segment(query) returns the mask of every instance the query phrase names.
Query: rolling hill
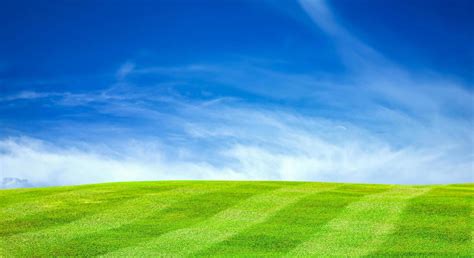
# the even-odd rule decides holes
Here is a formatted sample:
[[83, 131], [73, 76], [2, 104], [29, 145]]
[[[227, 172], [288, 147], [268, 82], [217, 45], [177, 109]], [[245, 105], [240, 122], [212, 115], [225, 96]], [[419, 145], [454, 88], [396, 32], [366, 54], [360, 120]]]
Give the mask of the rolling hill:
[[474, 184], [417, 186], [289, 182], [173, 181], [153, 182], [114, 183], [77, 186], [0, 190], [0, 256], [215, 256], [348, 256], [417, 255], [474, 256], [472, 240]]

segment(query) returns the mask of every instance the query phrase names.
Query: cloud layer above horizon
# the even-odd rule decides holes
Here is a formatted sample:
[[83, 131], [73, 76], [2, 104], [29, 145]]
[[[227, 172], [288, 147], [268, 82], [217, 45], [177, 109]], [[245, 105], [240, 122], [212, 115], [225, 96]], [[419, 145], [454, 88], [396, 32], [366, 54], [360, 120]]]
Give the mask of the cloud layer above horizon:
[[[100, 72], [74, 70], [74, 64], [53, 72], [56, 65], [40, 59], [32, 62], [30, 71], [17, 70], [16, 66], [22, 62], [19, 55], [12, 54], [0, 62], [0, 171], [1, 187], [64, 185], [116, 181], [193, 179], [253, 180], [294, 180], [418, 184], [472, 182], [474, 170], [474, 97], [472, 75], [464, 73], [465, 63], [452, 71], [425, 61], [421, 55], [402, 62], [393, 58], [404, 53], [386, 53], [378, 46], [380, 39], [360, 36], [378, 32], [351, 21], [339, 2], [300, 0], [299, 4], [243, 1], [235, 6], [204, 6], [163, 1], [158, 3], [160, 18], [140, 13], [142, 21], [131, 20], [131, 27], [120, 26], [130, 38], [138, 32], [145, 34], [148, 27], [163, 27], [160, 39], [144, 38], [119, 47], [130, 55], [116, 62], [117, 51], [112, 47], [103, 54], [112, 57], [106, 63], [99, 56], [82, 64]], [[455, 9], [427, 23], [439, 24], [438, 19], [445, 20], [443, 30], [449, 30], [459, 16]], [[115, 12], [135, 17], [138, 13], [125, 4]], [[231, 15], [232, 10], [248, 14], [248, 21], [242, 21]], [[201, 15], [217, 14], [223, 23], [219, 25]], [[64, 47], [63, 51], [80, 61], [80, 54]], [[196, 24], [178, 22], [181, 12]], [[452, 42], [441, 42], [431, 46], [435, 52]], [[47, 57], [69, 60], [55, 50]], [[139, 46], [155, 39], [158, 48]], [[379, 21], [390, 26], [398, 16]], [[99, 41], [104, 44], [115, 43], [106, 35]], [[65, 13], [84, 7], [74, 6], [60, 10]], [[229, 31], [242, 34], [244, 39], [235, 38]], [[471, 47], [461, 55], [474, 56]], [[42, 43], [59, 44], [50, 40], [37, 39]], [[105, 24], [103, 30], [112, 31], [115, 27]], [[460, 7], [469, 2], [457, 1]], [[85, 34], [94, 32], [82, 27]], [[404, 27], [393, 28], [405, 33]], [[419, 37], [429, 37], [421, 31]], [[170, 46], [161, 45], [167, 39]], [[98, 46], [91, 45], [90, 53]], [[214, 41], [223, 45], [216, 48]], [[112, 19], [116, 14], [106, 13]], [[256, 28], [247, 28], [251, 22]], [[36, 69], [43, 65], [50, 68]], [[169, 53], [161, 52], [164, 47]]]

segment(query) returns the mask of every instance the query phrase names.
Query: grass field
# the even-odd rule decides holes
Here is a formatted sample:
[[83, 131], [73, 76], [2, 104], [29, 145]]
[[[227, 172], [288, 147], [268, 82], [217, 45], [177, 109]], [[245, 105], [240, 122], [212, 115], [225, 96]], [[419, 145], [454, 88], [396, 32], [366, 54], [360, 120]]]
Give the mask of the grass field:
[[418, 255], [473, 256], [473, 206], [474, 184], [445, 185], [441, 186], [412, 186], [277, 182], [225, 182], [182, 181], [178, 182], [153, 182], [119, 183], [77, 186], [6, 190], [0, 191], [0, 256], [234, 256], [347, 256]]

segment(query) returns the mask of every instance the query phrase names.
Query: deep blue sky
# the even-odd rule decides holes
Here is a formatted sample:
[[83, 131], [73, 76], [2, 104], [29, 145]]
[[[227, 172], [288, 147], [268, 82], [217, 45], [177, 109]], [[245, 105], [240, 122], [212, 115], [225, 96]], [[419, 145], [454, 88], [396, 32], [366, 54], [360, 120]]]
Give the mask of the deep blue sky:
[[[183, 1], [18, 1], [2, 1], [0, 12], [0, 129], [3, 177], [25, 178], [36, 184], [61, 184], [132, 179], [207, 178], [283, 179], [413, 183], [472, 181], [473, 151], [473, 79], [474, 38], [473, 1], [422, 0], [408, 1], [391, 0], [277, 1]], [[64, 164], [77, 161], [85, 156], [98, 164], [84, 169], [101, 171], [104, 162], [115, 162], [114, 169], [129, 171], [118, 175], [113, 172], [97, 177], [85, 175], [75, 179], [76, 170], [65, 171]], [[37, 160], [40, 170], [18, 165], [29, 159]], [[198, 166], [195, 173], [180, 174], [179, 166]], [[143, 153], [160, 153], [159, 157], [138, 158]], [[314, 149], [301, 148], [301, 144], [313, 145]], [[36, 153], [34, 157], [26, 155], [26, 150]], [[132, 142], [141, 147], [131, 148]], [[23, 170], [32, 170], [33, 176]]]
[[[320, 32], [312, 28], [311, 22], [296, 1], [173, 1], [4, 1], [0, 12], [1, 34], [2, 79], [7, 81], [44, 80], [62, 78], [79, 80], [114, 72], [118, 64], [130, 59], [141, 61], [155, 65], [176, 65], [213, 60], [225, 60], [239, 55], [260, 58], [280, 59], [291, 62], [291, 69], [304, 71], [311, 70], [321, 70], [339, 73], [343, 68], [335, 55], [332, 43]], [[340, 0], [329, 2], [336, 14], [352, 33], [397, 63], [408, 66], [412, 69], [432, 69], [472, 82], [473, 34], [472, 29], [473, 1], [418, 0], [408, 1]]]

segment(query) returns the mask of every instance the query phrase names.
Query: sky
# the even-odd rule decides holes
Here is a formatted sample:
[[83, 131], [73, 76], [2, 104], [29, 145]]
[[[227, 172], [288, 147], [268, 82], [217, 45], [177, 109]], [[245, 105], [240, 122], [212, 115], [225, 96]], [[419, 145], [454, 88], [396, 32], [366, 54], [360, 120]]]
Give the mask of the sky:
[[292, 180], [404, 184], [436, 184], [472, 182], [474, 171], [474, 37], [473, 0], [391, 0], [277, 1], [217, 0], [101, 1], [29, 1], [3, 1], [0, 11], [0, 188], [36, 186], [67, 185], [119, 181], [154, 180]]

